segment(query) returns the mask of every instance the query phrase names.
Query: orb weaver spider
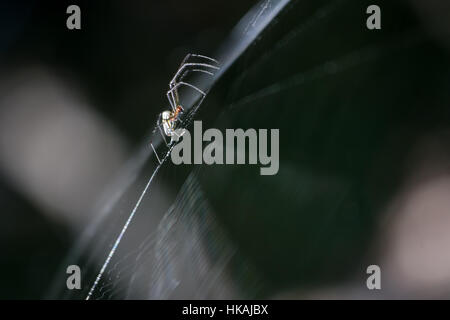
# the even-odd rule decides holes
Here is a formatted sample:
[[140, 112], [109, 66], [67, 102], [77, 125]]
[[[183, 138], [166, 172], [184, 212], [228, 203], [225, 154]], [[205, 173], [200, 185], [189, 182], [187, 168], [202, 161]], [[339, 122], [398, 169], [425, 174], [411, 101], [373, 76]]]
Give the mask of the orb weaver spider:
[[[167, 147], [170, 146], [173, 142], [178, 140], [186, 131], [182, 128], [178, 128], [177, 122], [180, 122], [180, 115], [184, 113], [184, 108], [180, 103], [178, 89], [181, 85], [192, 89], [201, 94], [201, 99], [197, 107], [198, 107], [207, 94], [195, 85], [182, 80], [191, 72], [200, 72], [212, 76], [214, 75], [214, 71], [219, 70], [219, 62], [216, 60], [207, 56], [189, 53], [184, 58], [175, 74], [169, 83], [169, 89], [166, 94], [168, 100], [172, 109], [164, 111], [158, 116], [155, 131], [157, 127]], [[161, 164], [161, 161], [152, 143], [150, 143], [159, 163]], [[197, 62], [188, 62], [192, 58], [196, 58]], [[170, 143], [167, 142], [166, 137], [170, 137]]]

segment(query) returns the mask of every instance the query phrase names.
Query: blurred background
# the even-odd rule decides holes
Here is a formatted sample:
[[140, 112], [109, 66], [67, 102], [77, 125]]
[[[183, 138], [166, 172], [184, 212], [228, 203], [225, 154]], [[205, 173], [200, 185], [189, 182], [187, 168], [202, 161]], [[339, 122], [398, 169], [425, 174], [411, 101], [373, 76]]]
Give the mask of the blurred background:
[[[0, 5], [0, 188], [1, 218], [0, 299], [84, 299], [114, 242], [156, 166], [148, 144], [158, 114], [169, 107], [165, 95], [169, 81], [188, 52], [221, 57], [245, 38], [245, 33], [266, 18], [270, 22], [214, 84], [196, 116], [205, 128], [280, 128], [280, 170], [276, 176], [260, 176], [258, 166], [176, 166], [168, 162], [160, 170], [92, 297], [97, 299], [246, 298], [450, 298], [450, 205], [449, 154], [450, 134], [450, 4], [444, 0], [365, 1], [351, 0], [289, 1], [274, 20], [269, 15], [281, 1], [128, 1], [3, 1]], [[82, 291], [66, 289], [66, 266], [77, 263], [82, 269]], [[381, 6], [382, 30], [366, 29], [366, 9], [371, 3]], [[368, 291], [366, 268], [373, 263], [381, 267], [382, 290]], [[81, 30], [66, 29], [66, 9], [71, 3], [81, 7]]]

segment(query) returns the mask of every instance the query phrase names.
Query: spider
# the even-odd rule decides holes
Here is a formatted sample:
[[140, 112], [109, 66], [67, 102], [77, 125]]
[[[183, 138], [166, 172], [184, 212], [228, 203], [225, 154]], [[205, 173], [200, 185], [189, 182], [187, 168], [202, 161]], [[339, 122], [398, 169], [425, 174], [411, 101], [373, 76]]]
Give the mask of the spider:
[[[166, 145], [170, 146], [173, 142], [178, 140], [184, 133], [184, 129], [178, 128], [177, 124], [180, 120], [180, 115], [184, 113], [184, 109], [179, 100], [178, 87], [183, 86], [193, 89], [202, 95], [200, 102], [204, 99], [206, 93], [194, 85], [187, 82], [183, 81], [184, 77], [190, 72], [199, 72], [213, 76], [215, 71], [219, 69], [219, 65], [218, 61], [207, 56], [196, 54], [187, 54], [181, 63], [180, 66], [169, 83], [169, 89], [166, 94], [172, 110], [163, 111], [158, 117], [156, 126], [159, 130], [162, 137]], [[159, 162], [161, 162], [152, 143], [150, 144]], [[195, 58], [198, 62], [189, 62], [190, 58]], [[167, 143], [166, 136], [171, 138], [169, 143]]]

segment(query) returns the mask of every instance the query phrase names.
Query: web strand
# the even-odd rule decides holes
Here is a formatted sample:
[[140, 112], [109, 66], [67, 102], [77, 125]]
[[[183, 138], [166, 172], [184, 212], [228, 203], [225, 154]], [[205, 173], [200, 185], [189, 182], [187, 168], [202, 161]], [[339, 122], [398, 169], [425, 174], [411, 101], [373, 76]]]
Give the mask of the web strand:
[[132, 211], [124, 225], [112, 248], [109, 253], [107, 257], [88, 294], [85, 300], [89, 300], [95, 290], [95, 289], [102, 277], [104, 272], [108, 266], [127, 229], [133, 218], [142, 201], [154, 178], [162, 165], [170, 154], [174, 146], [173, 144], [164, 157], [161, 163], [159, 163], [153, 172], [148, 182], [135, 205]]

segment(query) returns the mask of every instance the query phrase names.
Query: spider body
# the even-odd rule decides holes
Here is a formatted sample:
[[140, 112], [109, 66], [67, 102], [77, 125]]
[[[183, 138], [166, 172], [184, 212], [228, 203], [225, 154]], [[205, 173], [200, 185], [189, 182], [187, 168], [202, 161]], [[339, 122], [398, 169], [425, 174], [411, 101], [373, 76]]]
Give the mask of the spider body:
[[[182, 86], [192, 89], [201, 94], [201, 98], [197, 105], [197, 108], [206, 96], [205, 92], [194, 85], [183, 80], [189, 72], [198, 72], [212, 76], [214, 75], [213, 71], [219, 70], [218, 61], [212, 58], [203, 55], [193, 54], [188, 54], [184, 59], [177, 71], [169, 83], [169, 89], [166, 94], [172, 109], [164, 111], [158, 116], [157, 126], [165, 143], [168, 146], [179, 139], [184, 134], [185, 130], [182, 128], [177, 128], [177, 121], [180, 121], [180, 114], [184, 113], [184, 109], [181, 105], [179, 99], [178, 88]], [[161, 162], [152, 143], [151, 146], [157, 157], [159, 162]], [[195, 58], [198, 62], [189, 62], [190, 58]], [[170, 142], [167, 143], [166, 137], [170, 137]]]
[[179, 119], [179, 116], [183, 111], [184, 110], [181, 105], [178, 105], [175, 110], [176, 111], [165, 111], [161, 113], [161, 121], [163, 129], [165, 135], [172, 138], [177, 135], [176, 131], [176, 123]]

